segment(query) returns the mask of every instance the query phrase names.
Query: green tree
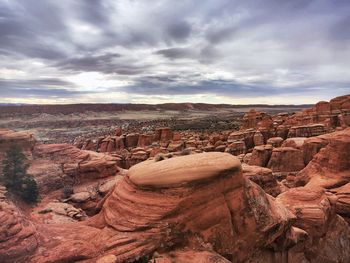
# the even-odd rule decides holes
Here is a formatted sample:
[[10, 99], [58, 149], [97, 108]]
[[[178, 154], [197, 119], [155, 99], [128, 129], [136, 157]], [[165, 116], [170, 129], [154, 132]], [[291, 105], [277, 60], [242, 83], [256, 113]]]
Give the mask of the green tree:
[[29, 203], [35, 203], [38, 198], [38, 190], [37, 185], [35, 181], [31, 176], [27, 174], [27, 170], [28, 166], [26, 163], [26, 157], [23, 153], [21, 148], [15, 144], [10, 147], [6, 154], [5, 160], [3, 162], [3, 172], [0, 178], [2, 182], [6, 187], [8, 191], [20, 197], [25, 201]]

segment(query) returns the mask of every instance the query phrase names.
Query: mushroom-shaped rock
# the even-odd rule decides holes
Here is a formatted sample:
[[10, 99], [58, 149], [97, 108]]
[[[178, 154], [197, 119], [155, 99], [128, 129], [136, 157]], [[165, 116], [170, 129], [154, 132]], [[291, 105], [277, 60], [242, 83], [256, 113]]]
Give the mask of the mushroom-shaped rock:
[[195, 181], [199, 181], [216, 177], [222, 175], [228, 175], [241, 170], [241, 162], [235, 157], [227, 153], [210, 152], [212, 153], [203, 153], [169, 159], [157, 162], [153, 160], [143, 162], [134, 166], [129, 170], [128, 175], [131, 181], [136, 185], [143, 186], [168, 187], [172, 185], [180, 185], [184, 183], [189, 183]]

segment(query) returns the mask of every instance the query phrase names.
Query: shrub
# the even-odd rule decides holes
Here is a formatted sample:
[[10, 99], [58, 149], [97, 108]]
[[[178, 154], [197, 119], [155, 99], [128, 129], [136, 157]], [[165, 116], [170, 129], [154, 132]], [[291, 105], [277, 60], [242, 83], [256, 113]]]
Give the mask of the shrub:
[[180, 155], [190, 155], [191, 154], [191, 150], [187, 149], [183, 149], [185, 150], [182, 150]]
[[3, 172], [0, 178], [2, 182], [6, 187], [8, 191], [18, 196], [28, 203], [36, 203], [38, 196], [38, 190], [37, 185], [33, 177], [27, 174], [27, 170], [28, 166], [26, 163], [26, 156], [22, 153], [22, 149], [17, 145], [12, 145], [6, 153], [6, 156], [3, 162]]
[[155, 160], [156, 162], [164, 160], [165, 158], [163, 154], [158, 154], [155, 156]]
[[74, 193], [73, 186], [69, 185], [65, 185], [63, 189], [62, 196], [62, 198], [66, 199], [67, 198], [68, 198]]

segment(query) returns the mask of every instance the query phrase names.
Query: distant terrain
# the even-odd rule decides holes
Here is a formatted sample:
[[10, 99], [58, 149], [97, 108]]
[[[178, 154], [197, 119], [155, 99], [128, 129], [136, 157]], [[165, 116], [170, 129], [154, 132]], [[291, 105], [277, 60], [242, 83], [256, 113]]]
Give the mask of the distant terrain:
[[59, 105], [8, 105], [0, 107], [0, 128], [8, 128], [16, 130], [28, 130], [35, 134], [36, 138], [45, 143], [51, 143], [72, 142], [77, 136], [90, 137], [103, 135], [114, 132], [117, 127], [121, 127], [128, 132], [141, 131], [149, 131], [153, 130], [157, 127], [164, 126], [170, 127], [174, 130], [225, 130], [238, 128], [241, 119], [244, 113], [253, 108], [261, 111], [265, 111], [270, 113], [289, 112], [295, 112], [311, 106], [309, 105], [239, 105], [217, 104], [189, 103], [170, 103], [153, 105], [145, 104], [81, 104]]

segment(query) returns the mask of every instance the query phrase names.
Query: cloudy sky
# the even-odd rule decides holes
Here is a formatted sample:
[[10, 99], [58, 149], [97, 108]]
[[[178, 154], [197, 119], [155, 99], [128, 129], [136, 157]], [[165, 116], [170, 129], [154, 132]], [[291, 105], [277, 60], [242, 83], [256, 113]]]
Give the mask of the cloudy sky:
[[202, 102], [244, 104], [256, 103], [285, 104], [311, 103], [350, 93], [350, 0], [181, 0], [0, 0], [0, 103], [79, 103], [83, 102], [122, 103]]

